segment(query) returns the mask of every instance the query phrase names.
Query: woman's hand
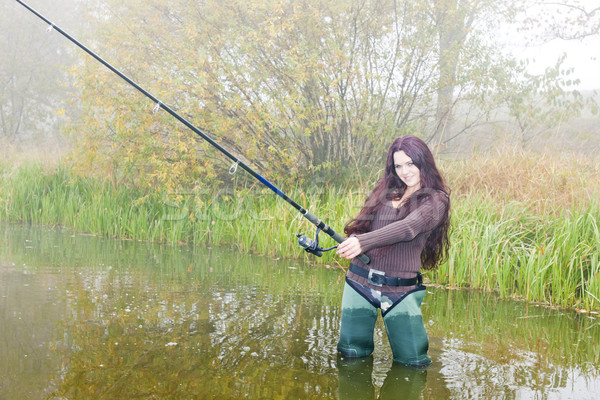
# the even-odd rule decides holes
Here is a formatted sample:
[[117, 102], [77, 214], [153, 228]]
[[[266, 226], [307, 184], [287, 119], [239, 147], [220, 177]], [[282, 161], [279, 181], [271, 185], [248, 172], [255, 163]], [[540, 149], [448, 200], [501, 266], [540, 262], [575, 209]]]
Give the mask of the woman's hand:
[[340, 257], [348, 259], [352, 259], [356, 257], [362, 253], [362, 250], [359, 241], [356, 237], [352, 236], [343, 242], [339, 244], [337, 249], [337, 253]]

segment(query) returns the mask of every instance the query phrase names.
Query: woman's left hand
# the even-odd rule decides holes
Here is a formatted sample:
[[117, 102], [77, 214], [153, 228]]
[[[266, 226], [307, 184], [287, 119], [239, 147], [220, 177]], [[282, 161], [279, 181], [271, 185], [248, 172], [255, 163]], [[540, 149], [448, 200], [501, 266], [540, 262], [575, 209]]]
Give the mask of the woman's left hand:
[[348, 259], [352, 259], [356, 257], [362, 253], [362, 250], [359, 241], [356, 237], [352, 236], [343, 242], [339, 244], [337, 249], [337, 253], [340, 257]]

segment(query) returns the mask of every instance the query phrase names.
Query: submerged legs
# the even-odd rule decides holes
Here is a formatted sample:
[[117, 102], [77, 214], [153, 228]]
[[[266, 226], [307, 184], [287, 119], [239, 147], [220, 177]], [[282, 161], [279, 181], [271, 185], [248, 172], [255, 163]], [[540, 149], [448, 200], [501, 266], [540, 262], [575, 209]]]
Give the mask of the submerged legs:
[[427, 354], [429, 343], [421, 312], [421, 304], [426, 292], [424, 285], [404, 295], [389, 305], [388, 298], [385, 294], [378, 293], [378, 299], [372, 296], [373, 290], [346, 282], [342, 300], [342, 308], [340, 336], [337, 348], [339, 353], [347, 357], [366, 357], [374, 351], [373, 331], [378, 315], [378, 309], [381, 305], [384, 298], [386, 306], [382, 314], [395, 362], [407, 365], [421, 367], [429, 365], [431, 361]]
[[402, 364], [416, 366], [426, 366], [430, 364], [431, 360], [427, 354], [429, 346], [427, 334], [425, 329], [421, 312], [421, 304], [425, 294], [425, 290], [418, 290], [410, 293], [384, 313], [383, 317], [390, 344], [393, 352], [394, 361]]
[[338, 352], [347, 357], [365, 357], [369, 355], [373, 352], [374, 348], [373, 334], [374, 326], [378, 316], [378, 309], [371, 304], [367, 299], [357, 292], [346, 282], [343, 294], [342, 303], [342, 311], [340, 333], [339, 341], [337, 346]]

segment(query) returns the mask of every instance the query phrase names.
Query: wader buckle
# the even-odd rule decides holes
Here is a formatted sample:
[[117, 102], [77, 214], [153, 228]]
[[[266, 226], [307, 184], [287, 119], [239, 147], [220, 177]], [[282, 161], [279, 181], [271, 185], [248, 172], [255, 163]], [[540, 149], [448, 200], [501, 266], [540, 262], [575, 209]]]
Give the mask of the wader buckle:
[[386, 280], [385, 277], [385, 272], [377, 270], [371, 269], [370, 268], [367, 279], [369, 284], [373, 284], [371, 285], [382, 287]]

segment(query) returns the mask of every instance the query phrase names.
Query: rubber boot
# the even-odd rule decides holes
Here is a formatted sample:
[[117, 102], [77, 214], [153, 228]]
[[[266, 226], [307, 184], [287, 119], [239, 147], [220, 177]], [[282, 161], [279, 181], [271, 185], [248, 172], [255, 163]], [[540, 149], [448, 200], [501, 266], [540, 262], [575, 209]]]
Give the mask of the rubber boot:
[[345, 286], [342, 299], [342, 308], [340, 334], [337, 350], [342, 355], [349, 358], [360, 357], [365, 357], [369, 355], [373, 352], [374, 348], [373, 334], [374, 326], [378, 316], [378, 309], [346, 283]]
[[427, 354], [429, 343], [421, 312], [421, 304], [426, 292], [425, 287], [423, 286], [409, 293], [398, 302], [384, 312], [383, 317], [388, 337], [392, 350], [394, 361], [406, 365], [421, 367], [429, 365], [431, 361]]

